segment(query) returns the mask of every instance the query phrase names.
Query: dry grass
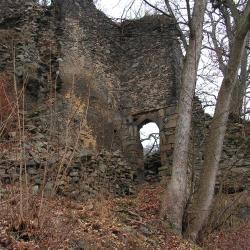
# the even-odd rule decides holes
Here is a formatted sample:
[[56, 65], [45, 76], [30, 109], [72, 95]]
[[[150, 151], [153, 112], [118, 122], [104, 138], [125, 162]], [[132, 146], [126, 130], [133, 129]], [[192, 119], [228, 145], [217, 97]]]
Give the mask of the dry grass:
[[212, 234], [202, 243], [202, 247], [207, 250], [215, 250], [213, 249], [220, 250], [246, 250], [250, 249], [250, 237], [249, 239], [250, 231], [250, 222], [245, 222], [247, 223], [242, 223], [239, 225], [232, 227], [231, 228], [226, 230], [224, 229], [218, 232], [216, 232]]
[[[1, 73], [0, 76], [0, 127], [1, 131], [4, 127], [6, 133], [6, 130], [10, 130], [14, 126], [13, 121], [14, 114], [16, 114], [16, 109], [14, 99], [13, 92], [11, 91], [13, 87], [12, 85], [12, 81], [9, 75], [5, 73]], [[0, 135], [2, 134], [1, 132]]]
[[228, 230], [228, 229], [236, 227], [242, 224], [244, 224], [245, 220], [240, 218], [239, 218], [238, 214], [241, 207], [248, 207], [250, 206], [250, 202], [249, 193], [247, 192], [239, 192], [241, 193], [229, 194], [220, 194], [215, 197], [212, 213], [211, 213], [209, 222], [206, 228], [206, 233], [210, 234], [214, 232], [214, 231], [223, 230]]
[[[3, 187], [5, 191], [2, 199], [0, 215], [0, 249], [26, 249], [30, 250], [37, 249], [88, 249], [92, 250], [101, 249], [122, 249], [154, 250], [191, 249], [201, 249], [200, 247], [189, 242], [176, 235], [168, 228], [163, 224], [159, 215], [161, 195], [165, 188], [159, 184], [146, 184], [138, 186], [137, 195], [118, 198], [100, 195], [83, 203], [76, 202], [69, 199], [56, 196], [52, 197], [46, 196], [44, 198], [38, 195], [33, 195], [30, 190], [29, 197], [23, 196], [24, 210], [25, 219], [20, 222], [19, 209], [20, 199], [18, 188], [12, 185]], [[208, 236], [206, 240], [202, 242], [202, 248], [207, 249], [235, 249], [239, 250], [248, 249], [249, 240], [247, 236], [249, 232], [249, 224], [243, 222], [236, 226], [218, 231]], [[43, 199], [44, 208], [38, 217], [38, 211], [41, 200]]]
[[68, 199], [57, 197], [52, 198], [46, 197], [44, 202], [46, 208], [42, 214], [41, 219], [37, 218], [37, 206], [41, 197], [30, 194], [28, 212], [29, 216], [20, 224], [18, 213], [19, 197], [8, 201], [9, 193], [13, 198], [12, 194], [16, 192], [13, 186], [6, 187], [6, 192], [5, 201], [0, 212], [0, 248], [5, 246], [5, 249], [68, 249], [73, 246], [76, 249], [132, 249], [144, 250], [159, 249], [199, 249], [197, 247], [168, 231], [160, 221], [159, 216], [159, 205], [160, 195], [155, 195], [155, 193], [161, 194], [162, 187], [158, 185], [144, 185], [140, 187], [141, 191], [135, 196], [121, 198], [105, 197], [96, 197], [95, 199], [89, 200], [84, 204], [75, 202]]

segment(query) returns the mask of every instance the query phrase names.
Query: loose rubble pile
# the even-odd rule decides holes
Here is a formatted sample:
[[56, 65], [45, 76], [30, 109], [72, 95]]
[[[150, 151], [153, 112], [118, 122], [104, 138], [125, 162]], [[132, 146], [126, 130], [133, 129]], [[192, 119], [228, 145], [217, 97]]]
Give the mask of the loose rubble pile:
[[[18, 129], [14, 129], [6, 132], [5, 139], [1, 141], [0, 164], [0, 183], [5, 184], [10, 184], [20, 182], [20, 174], [23, 178], [23, 184], [33, 189], [34, 194], [43, 190], [48, 194], [55, 193], [81, 200], [101, 194], [126, 195], [133, 194], [134, 190], [136, 175], [135, 171], [126, 161], [119, 150], [111, 152], [103, 150], [98, 153], [85, 148], [84, 141], [80, 138], [78, 143], [76, 143], [78, 134], [77, 124], [73, 124], [69, 129], [68, 133], [64, 132], [65, 128], [63, 124], [64, 117], [58, 117], [50, 124], [48, 112], [42, 108], [32, 112], [24, 112], [21, 116], [25, 118], [24, 134], [20, 137]], [[53, 125], [58, 129], [53, 132]]]
[[102, 152], [96, 155], [86, 154], [84, 151], [82, 154], [75, 162], [72, 166], [68, 168], [67, 173], [67, 180], [60, 183], [59, 189], [64, 195], [69, 196], [73, 198], [82, 200], [89, 196], [97, 196], [100, 194], [129, 195], [134, 193], [135, 179], [135, 173], [123, 158], [119, 151], [113, 152], [102, 151]]
[[[125, 195], [134, 193], [136, 182], [136, 176], [135, 169], [125, 161], [120, 151], [109, 152], [104, 150], [98, 153], [93, 152], [85, 149], [81, 143], [75, 153], [73, 153], [74, 143], [74, 134], [67, 149], [63, 140], [50, 135], [48, 121], [43, 110], [25, 114], [25, 138], [22, 143], [24, 152], [20, 155], [20, 147], [18, 133], [17, 131], [8, 132], [8, 139], [1, 143], [0, 164], [0, 179], [3, 184], [15, 183], [19, 181], [21, 165], [23, 175], [27, 174], [28, 178], [24, 179], [24, 184], [27, 179], [34, 192], [38, 192], [44, 189], [48, 193], [55, 191], [65, 196], [71, 197], [75, 199], [81, 200], [101, 194]], [[245, 138], [249, 138], [249, 133], [242, 124], [230, 124], [226, 135], [221, 162], [216, 185], [216, 192], [233, 193], [249, 190], [249, 172], [250, 166], [249, 141]], [[150, 182], [155, 181], [159, 181], [159, 172], [161, 167], [159, 152], [147, 157], [145, 161], [144, 174], [145, 180]]]
[[155, 152], [147, 156], [146, 157], [144, 163], [144, 176], [145, 180], [151, 182], [155, 181], [159, 181], [159, 168], [161, 168], [161, 164], [160, 153], [159, 151], [157, 152]]
[[[28, 161], [23, 168], [23, 181], [25, 184], [25, 173], [24, 168], [27, 172], [28, 181], [33, 190], [34, 193], [41, 191], [44, 187], [46, 193], [51, 194], [55, 189], [59, 194], [79, 200], [84, 200], [94, 196], [111, 194], [120, 196], [125, 195], [134, 194], [135, 190], [135, 173], [123, 158], [120, 152], [118, 151], [112, 153], [104, 151], [98, 154], [92, 154], [84, 149], [69, 167], [67, 164], [62, 164], [58, 158], [53, 162], [44, 162], [33, 160]], [[0, 170], [1, 181], [6, 184], [19, 181], [20, 171], [20, 162], [13, 161], [10, 166], [5, 164], [8, 162], [1, 159]], [[45, 172], [47, 172], [45, 181], [44, 178]]]

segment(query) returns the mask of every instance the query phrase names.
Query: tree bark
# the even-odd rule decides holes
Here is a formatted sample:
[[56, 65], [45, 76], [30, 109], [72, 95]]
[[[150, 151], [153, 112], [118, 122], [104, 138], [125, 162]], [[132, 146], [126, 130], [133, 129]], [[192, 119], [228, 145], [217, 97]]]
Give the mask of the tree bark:
[[190, 31], [189, 44], [186, 53], [181, 80], [181, 88], [178, 109], [179, 117], [178, 117], [175, 140], [175, 146], [173, 156], [173, 165], [171, 181], [164, 195], [162, 206], [162, 216], [169, 222], [170, 222], [177, 232], [182, 233], [182, 226], [183, 216], [189, 194], [188, 187], [188, 151], [190, 140], [191, 123], [192, 113], [192, 104], [195, 90], [198, 64], [200, 57], [202, 42], [202, 34], [204, 17], [207, 0], [196, 0], [194, 4], [192, 19], [190, 23]]
[[[241, 66], [240, 75], [235, 85], [232, 96], [230, 107], [230, 112], [229, 117], [233, 118], [234, 121], [240, 120], [242, 113], [243, 103], [245, 91], [247, 88], [247, 75], [248, 57], [248, 53], [247, 48], [245, 48], [243, 54], [241, 62]], [[226, 31], [229, 43], [229, 50], [231, 50], [232, 45], [234, 38], [235, 33], [234, 31], [235, 29], [232, 23], [232, 17], [237, 24], [239, 16], [240, 15], [236, 5], [236, 4], [227, 0], [225, 2], [226, 6], [221, 6], [220, 10], [225, 23]], [[216, 28], [218, 23], [214, 21], [212, 12], [208, 12], [209, 18], [210, 16], [212, 30], [210, 35], [213, 43], [220, 69], [224, 77], [226, 65], [223, 60], [223, 56], [222, 52], [223, 50], [219, 42], [216, 34], [217, 32]], [[231, 11], [235, 15], [230, 14], [228, 7], [229, 7]], [[249, 42], [249, 36], [248, 34], [247, 45]]]
[[194, 202], [192, 209], [191, 219], [186, 232], [187, 237], [191, 238], [192, 240], [196, 240], [198, 236], [205, 224], [210, 213], [212, 203], [217, 172], [223, 144], [230, 107], [230, 103], [234, 87], [235, 87], [236, 79], [242, 55], [245, 45], [246, 36], [250, 28], [250, 2], [249, 0], [243, 13], [239, 19], [236, 28], [236, 32], [225, 73], [225, 74], [219, 93], [215, 109], [215, 113], [210, 126], [206, 144], [204, 160], [203, 169], [199, 183], [199, 187], [196, 200]]
[[[240, 77], [237, 81], [234, 88], [232, 97], [231, 101], [230, 110], [230, 115], [234, 120], [238, 120], [241, 118], [243, 105], [245, 92], [248, 86], [247, 87], [248, 69], [248, 50], [245, 46], [242, 57], [241, 64], [240, 69], [241, 67]], [[249, 44], [249, 40], [250, 34], [249, 32], [247, 38], [246, 42], [247, 46]]]

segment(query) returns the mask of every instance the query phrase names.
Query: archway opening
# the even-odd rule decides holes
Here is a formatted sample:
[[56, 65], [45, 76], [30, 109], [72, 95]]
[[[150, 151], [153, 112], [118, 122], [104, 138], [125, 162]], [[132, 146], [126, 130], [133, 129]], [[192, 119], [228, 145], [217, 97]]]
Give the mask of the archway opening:
[[51, 0], [39, 0], [38, 3], [43, 6], [50, 6], [52, 4]]
[[144, 176], [145, 180], [150, 181], [154, 181], [158, 180], [159, 176], [158, 178], [159, 167], [161, 167], [160, 150], [160, 132], [159, 128], [155, 122], [149, 121], [145, 121], [141, 127], [140, 130], [140, 140], [143, 148], [144, 162]]
[[159, 137], [159, 128], [156, 123], [152, 122], [148, 122], [140, 128], [140, 138], [143, 148], [143, 152], [144, 156], [147, 155], [149, 155], [157, 151], [159, 151], [160, 147], [159, 142], [160, 144]]

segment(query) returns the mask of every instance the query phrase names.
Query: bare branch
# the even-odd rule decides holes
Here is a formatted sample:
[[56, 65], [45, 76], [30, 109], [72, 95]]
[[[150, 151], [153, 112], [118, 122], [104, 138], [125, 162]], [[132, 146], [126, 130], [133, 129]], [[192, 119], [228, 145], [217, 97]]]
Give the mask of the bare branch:
[[186, 37], [183, 32], [181, 28], [180, 27], [179, 23], [178, 23], [173, 11], [169, 2], [169, 0], [165, 0], [165, 3], [167, 8], [169, 12], [171, 17], [174, 19], [176, 26], [177, 29], [180, 35], [180, 38], [186, 51], [187, 51], [188, 45], [186, 38]]
[[162, 10], [157, 7], [158, 6], [153, 5], [146, 0], [143, 0], [146, 4], [153, 8], [162, 14], [168, 17], [172, 17], [171, 16]]
[[237, 22], [240, 16], [239, 10], [237, 9], [236, 5], [233, 0], [224, 0], [224, 2], [223, 2], [226, 8], [227, 6], [230, 10], [236, 22]]
[[209, 12], [208, 15], [211, 21], [212, 31], [210, 33], [211, 38], [213, 43], [214, 49], [215, 52], [219, 63], [219, 67], [222, 73], [224, 74], [225, 72], [225, 65], [223, 59], [223, 51], [221, 47], [219, 46], [218, 41], [216, 37], [216, 22], [214, 22], [213, 17], [211, 12]]
[[191, 11], [190, 4], [189, 0], [186, 0], [187, 11], [188, 17], [188, 23], [190, 28], [191, 26], [190, 27], [192, 17], [191, 16]]

